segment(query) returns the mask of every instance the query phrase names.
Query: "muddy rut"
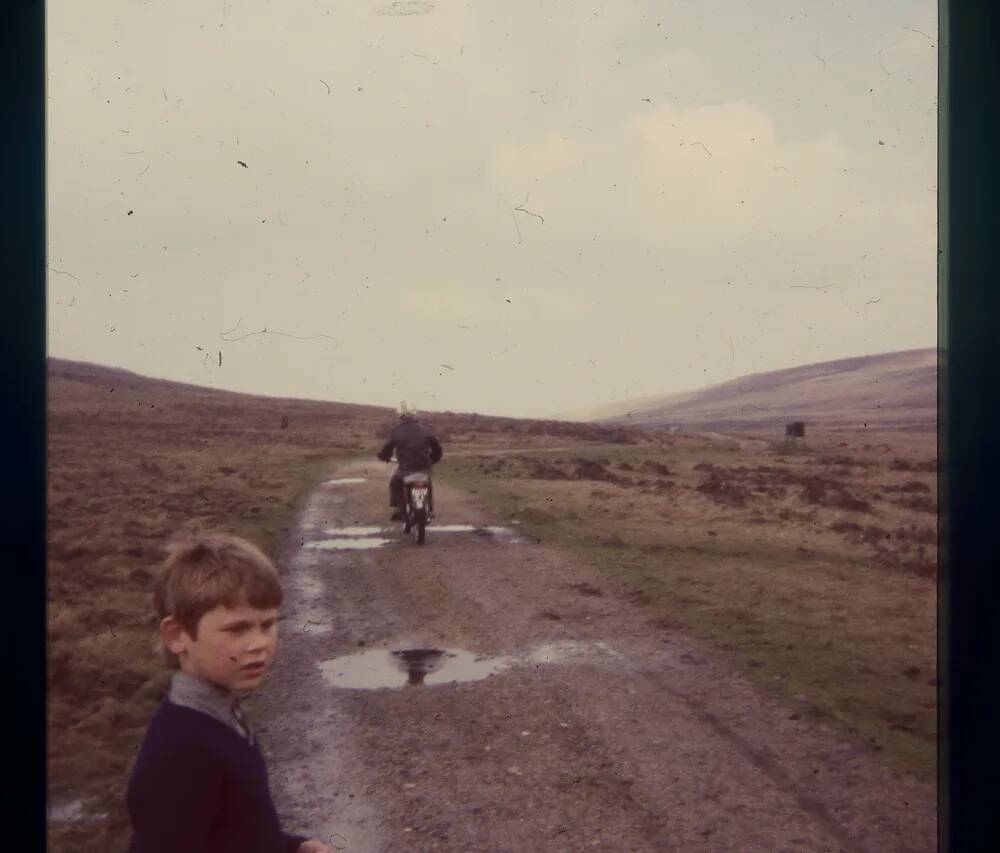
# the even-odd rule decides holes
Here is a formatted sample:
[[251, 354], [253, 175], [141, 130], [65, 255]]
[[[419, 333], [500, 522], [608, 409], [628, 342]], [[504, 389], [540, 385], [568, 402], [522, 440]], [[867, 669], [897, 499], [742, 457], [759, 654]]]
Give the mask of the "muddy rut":
[[884, 768], [870, 747], [762, 697], [749, 683], [692, 640], [652, 622], [629, 590], [483, 512], [471, 497], [438, 487], [438, 516], [422, 548], [386, 522], [386, 467], [360, 464], [339, 471], [309, 498], [290, 546], [279, 664], [253, 707], [271, 768], [275, 798], [286, 826], [323, 838], [344, 851], [690, 851], [934, 851], [935, 799], [933, 788]]

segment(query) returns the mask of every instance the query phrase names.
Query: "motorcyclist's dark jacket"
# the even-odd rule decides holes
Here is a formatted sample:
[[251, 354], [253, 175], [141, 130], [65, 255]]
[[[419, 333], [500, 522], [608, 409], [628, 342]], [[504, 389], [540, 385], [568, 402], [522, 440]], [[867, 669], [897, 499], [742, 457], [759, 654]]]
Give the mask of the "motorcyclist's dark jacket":
[[443, 455], [442, 447], [429, 428], [414, 417], [405, 417], [392, 431], [389, 439], [377, 454], [380, 460], [389, 461], [395, 451], [400, 471], [405, 473], [430, 470], [432, 465], [440, 461]]

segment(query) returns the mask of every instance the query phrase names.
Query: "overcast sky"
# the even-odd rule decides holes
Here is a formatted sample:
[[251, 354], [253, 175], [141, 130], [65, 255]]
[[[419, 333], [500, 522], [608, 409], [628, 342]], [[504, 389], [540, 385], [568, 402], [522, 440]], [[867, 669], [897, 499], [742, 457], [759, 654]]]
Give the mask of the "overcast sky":
[[936, 138], [937, 12], [935, 0], [702, 0], [587, 3], [580, 0], [350, 0], [48, 0], [49, 353], [163, 377], [253, 393], [391, 405], [405, 399], [418, 408], [529, 416], [551, 414], [638, 396], [687, 390], [754, 372], [849, 356], [936, 344]]

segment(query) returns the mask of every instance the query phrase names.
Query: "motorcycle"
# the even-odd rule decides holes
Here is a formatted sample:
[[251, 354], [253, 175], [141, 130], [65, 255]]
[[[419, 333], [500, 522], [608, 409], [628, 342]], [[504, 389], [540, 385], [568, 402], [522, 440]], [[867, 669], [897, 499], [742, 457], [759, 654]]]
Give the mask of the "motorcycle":
[[423, 472], [417, 472], [403, 475], [403, 504], [401, 509], [404, 525], [404, 533], [408, 534], [414, 532], [417, 544], [425, 544], [426, 528], [433, 515], [433, 508], [431, 494], [431, 479], [429, 473]]

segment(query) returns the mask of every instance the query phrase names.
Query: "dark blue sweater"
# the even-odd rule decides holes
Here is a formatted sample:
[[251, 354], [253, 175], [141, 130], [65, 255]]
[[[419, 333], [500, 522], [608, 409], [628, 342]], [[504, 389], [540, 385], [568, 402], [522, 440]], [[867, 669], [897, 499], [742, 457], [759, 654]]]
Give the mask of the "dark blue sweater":
[[204, 713], [164, 700], [153, 716], [139, 753], [128, 787], [126, 802], [134, 831], [128, 853], [294, 853], [305, 838], [288, 835], [282, 831], [270, 793], [266, 767], [260, 750], [227, 726]]

